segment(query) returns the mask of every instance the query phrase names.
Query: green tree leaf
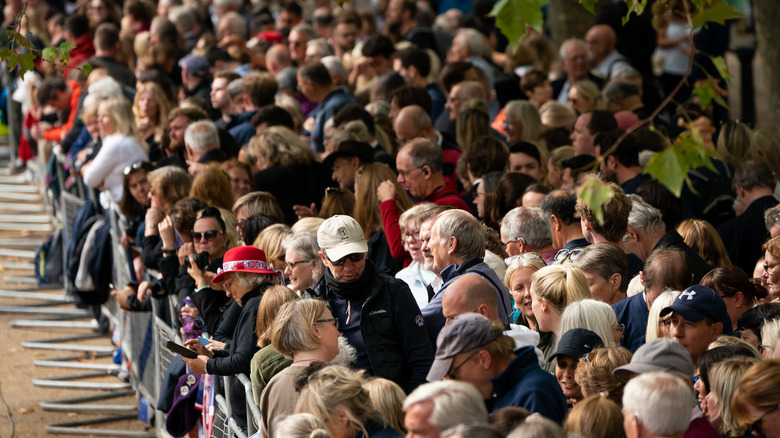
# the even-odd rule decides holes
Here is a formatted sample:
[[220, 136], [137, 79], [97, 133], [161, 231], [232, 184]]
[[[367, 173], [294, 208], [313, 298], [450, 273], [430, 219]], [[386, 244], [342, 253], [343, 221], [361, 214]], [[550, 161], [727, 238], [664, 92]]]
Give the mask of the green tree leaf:
[[511, 46], [515, 49], [519, 44], [520, 40], [526, 32], [526, 24], [541, 32], [543, 24], [542, 6], [546, 5], [549, 0], [500, 0], [493, 8], [489, 15], [496, 18], [496, 25], [507, 38]]
[[708, 107], [711, 102], [714, 101], [719, 105], [727, 109], [729, 108], [726, 102], [719, 91], [713, 78], [708, 76], [707, 80], [701, 83], [692, 90], [692, 93], [698, 97], [700, 101], [700, 107], [704, 110]]
[[34, 70], [35, 64], [36, 54], [31, 52], [27, 52], [19, 55], [19, 62], [21, 66], [20, 72], [20, 76], [23, 76], [26, 72]]
[[43, 49], [42, 54], [42, 58], [47, 61], [51, 62], [55, 62], [56, 59], [59, 58], [59, 49], [52, 47], [48, 47]]
[[646, 166], [644, 173], [651, 175], [670, 190], [675, 196], [680, 197], [683, 183], [688, 181], [687, 176], [688, 171], [699, 167], [706, 167], [714, 170], [711, 160], [707, 153], [703, 140], [696, 129], [691, 128], [678, 137], [672, 146], [663, 151], [653, 155]]
[[610, 186], [597, 178], [591, 178], [585, 182], [579, 190], [577, 196], [583, 200], [591, 209], [598, 222], [603, 225], [604, 219], [602, 205], [615, 195]]
[[728, 70], [725, 58], [722, 56], [710, 56], [711, 61], [717, 70], [721, 78], [728, 83], [732, 77]]
[[638, 15], [643, 14], [645, 9], [647, 5], [647, 0], [625, 0], [628, 10], [627, 14], [622, 18], [622, 25], [625, 25], [629, 20], [632, 12]]
[[76, 46], [66, 41], [63, 41], [58, 47], [60, 51], [64, 52], [68, 52], [76, 47]]
[[590, 12], [592, 14], [594, 13], [594, 9], [597, 2], [597, 0], [580, 0], [580, 2], [584, 8]]
[[740, 17], [741, 15], [738, 11], [724, 1], [720, 0], [711, 2], [711, 6], [707, 7], [701, 8], [699, 13], [695, 14], [692, 18], [694, 28], [699, 28], [707, 22], [715, 22], [721, 24], [725, 24], [726, 20]]
[[93, 67], [89, 64], [84, 64], [82, 68], [85, 76], [89, 76], [89, 74], [93, 71]]

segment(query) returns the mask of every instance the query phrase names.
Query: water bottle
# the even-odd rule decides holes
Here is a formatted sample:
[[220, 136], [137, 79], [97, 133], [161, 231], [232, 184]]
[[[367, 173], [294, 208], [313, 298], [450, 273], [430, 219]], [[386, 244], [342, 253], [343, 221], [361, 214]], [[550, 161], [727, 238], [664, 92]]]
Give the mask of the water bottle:
[[[181, 324], [181, 328], [183, 336], [187, 339], [194, 339], [202, 333], [202, 330], [198, 321], [190, 316], [185, 314], [181, 314], [180, 318]], [[184, 308], [195, 308], [195, 306], [192, 302], [191, 298], [188, 296], [184, 298]]]

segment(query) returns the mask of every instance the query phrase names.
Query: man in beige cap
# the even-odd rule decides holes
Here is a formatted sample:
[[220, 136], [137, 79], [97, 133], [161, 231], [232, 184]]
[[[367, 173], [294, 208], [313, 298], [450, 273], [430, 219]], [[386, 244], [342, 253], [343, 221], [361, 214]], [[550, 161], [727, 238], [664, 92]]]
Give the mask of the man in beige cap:
[[338, 329], [357, 350], [359, 356], [351, 368], [366, 370], [370, 373], [393, 381], [400, 385], [407, 393], [426, 381], [426, 376], [433, 360], [433, 347], [427, 332], [424, 319], [408, 286], [403, 281], [379, 274], [371, 261], [367, 259], [368, 247], [362, 230], [357, 221], [350, 216], [336, 215], [323, 222], [317, 233], [317, 239], [320, 249], [319, 256], [327, 268], [325, 273], [318, 283], [306, 291], [309, 296], [327, 301], [334, 315], [338, 320]]

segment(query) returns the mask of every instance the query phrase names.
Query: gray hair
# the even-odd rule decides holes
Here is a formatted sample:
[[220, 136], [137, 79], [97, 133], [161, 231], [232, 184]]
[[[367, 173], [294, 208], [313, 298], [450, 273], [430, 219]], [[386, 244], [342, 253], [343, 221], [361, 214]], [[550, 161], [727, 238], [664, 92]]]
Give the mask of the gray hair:
[[325, 271], [325, 267], [321, 259], [318, 255], [320, 249], [317, 242], [316, 233], [305, 231], [297, 232], [283, 239], [282, 243], [282, 247], [286, 249], [292, 249], [306, 259], [318, 262], [312, 273], [312, 284], [316, 284]]
[[587, 47], [585, 41], [579, 38], [570, 38], [563, 42], [560, 47], [558, 55], [561, 60], [567, 61], [566, 54], [568, 48], [574, 45], [578, 45], [582, 48], [585, 53], [587, 53]]
[[168, 15], [169, 20], [181, 31], [193, 29], [196, 23], [196, 17], [194, 12], [190, 6], [177, 6], [170, 8]]
[[231, 32], [235, 34], [241, 35], [245, 35], [247, 31], [246, 29], [247, 27], [246, 20], [239, 13], [234, 11], [231, 11], [226, 13], [220, 18], [219, 22], [226, 21], [230, 21]]
[[481, 395], [474, 385], [468, 383], [452, 380], [429, 382], [416, 388], [404, 401], [403, 408], [405, 412], [413, 405], [429, 401], [434, 402], [434, 408], [428, 421], [441, 432], [458, 424], [469, 423], [487, 424], [488, 413]]
[[103, 100], [123, 97], [122, 96], [122, 90], [120, 85], [116, 80], [111, 77], [105, 77], [88, 86], [88, 93], [84, 100], [83, 107], [86, 108]]
[[582, 328], [595, 332], [601, 339], [604, 347], [611, 348], [616, 346], [614, 337], [612, 333], [612, 327], [617, 324], [617, 320], [615, 312], [609, 304], [593, 299], [582, 299], [584, 300], [574, 301], [566, 307], [561, 315], [559, 325], [556, 336], [555, 345], [560, 341], [561, 335], [575, 328]]
[[471, 28], [460, 28], [453, 39], [453, 43], [458, 43], [468, 47], [469, 51], [472, 56], [487, 57], [492, 53], [487, 38], [482, 33], [475, 29]]
[[603, 95], [605, 100], [609, 101], [613, 99], [623, 100], [631, 96], [639, 95], [639, 87], [635, 83], [624, 81], [613, 81], [606, 86], [603, 91]]
[[325, 39], [321, 38], [317, 38], [307, 42], [307, 51], [312, 46], [316, 47], [317, 53], [321, 58], [334, 55], [333, 50]]
[[298, 438], [331, 438], [332, 436], [320, 419], [314, 415], [309, 413], [296, 413], [288, 416], [280, 420], [275, 426], [275, 437]]
[[548, 217], [544, 214], [540, 208], [534, 207], [516, 207], [508, 212], [501, 221], [501, 230], [508, 240], [515, 240], [521, 237], [525, 243], [535, 248], [543, 248], [553, 243], [552, 239], [550, 225]]
[[401, 151], [408, 154], [414, 167], [421, 168], [428, 165], [433, 173], [437, 173], [442, 172], [443, 164], [443, 152], [441, 148], [430, 140], [426, 138], [415, 138], [404, 146]]
[[310, 26], [306, 24], [299, 24], [291, 29], [290, 33], [295, 32], [307, 36], [307, 42], [317, 38], [317, 34], [315, 30]]
[[633, 67], [628, 65], [624, 65], [615, 69], [611, 76], [612, 81], [621, 81], [628, 78], [637, 77], [642, 77], [641, 73]]
[[209, 120], [201, 120], [192, 123], [187, 127], [184, 135], [185, 143], [194, 153], [201, 154], [213, 149], [218, 149], [220, 145], [216, 124]]
[[484, 258], [485, 254], [485, 238], [483, 228], [473, 215], [468, 212], [461, 210], [450, 210], [440, 214], [437, 218], [432, 230], [432, 234], [435, 234], [441, 240], [448, 240], [452, 237], [457, 238], [457, 245], [455, 249], [455, 255], [459, 257], [466, 258], [475, 257]]
[[337, 128], [330, 139], [329, 147], [334, 149], [338, 147], [342, 142], [350, 140], [366, 143], [369, 143], [370, 137], [368, 129], [362, 120], [353, 120]]
[[628, 226], [640, 231], [653, 231], [662, 233], [666, 231], [661, 211], [647, 203], [643, 199], [636, 195], [628, 195], [632, 202], [632, 205], [628, 220]]
[[677, 376], [666, 372], [643, 373], [629, 381], [625, 386], [622, 400], [624, 412], [628, 415], [634, 414], [649, 431], [656, 434], [669, 436], [678, 433], [684, 432], [689, 427], [691, 410], [694, 402], [694, 396], [690, 385]]
[[620, 291], [626, 292], [628, 283], [628, 266], [625, 252], [621, 248], [614, 244], [605, 242], [588, 246], [582, 249], [583, 252], [573, 261], [574, 266], [585, 272], [594, 274], [607, 280], [616, 273], [621, 275]]
[[[523, 129], [522, 140], [532, 142], [537, 141], [542, 132], [542, 123], [539, 111], [536, 106], [526, 100], [512, 100], [505, 107], [505, 116], [522, 125]], [[541, 163], [543, 167], [548, 163]]]
[[566, 438], [567, 436], [562, 427], [550, 419], [540, 416], [529, 416], [523, 423], [506, 436], [509, 438]]
[[461, 424], [449, 428], [440, 434], [441, 438], [461, 437], [478, 438], [504, 438], [504, 435], [498, 431], [495, 427], [485, 424], [478, 423], [474, 424]]
[[237, 96], [244, 92], [243, 78], [239, 78], [230, 82], [227, 87], [227, 92], [232, 103]]
[[332, 78], [337, 79], [339, 85], [347, 84], [347, 74], [341, 59], [335, 56], [324, 56], [320, 61], [325, 67], [328, 71]]
[[767, 209], [764, 214], [764, 217], [767, 230], [768, 232], [775, 225], [780, 224], [780, 205]]
[[231, 272], [238, 285], [249, 290], [254, 289], [264, 284], [271, 283], [276, 284], [280, 284], [280, 276], [276, 274], [259, 274], [244, 272]]

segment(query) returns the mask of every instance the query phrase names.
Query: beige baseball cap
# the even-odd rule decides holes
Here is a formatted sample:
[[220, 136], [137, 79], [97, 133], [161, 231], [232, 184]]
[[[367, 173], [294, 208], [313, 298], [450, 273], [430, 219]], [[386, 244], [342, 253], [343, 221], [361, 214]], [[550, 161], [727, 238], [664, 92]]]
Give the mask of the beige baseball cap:
[[363, 231], [358, 223], [354, 218], [344, 215], [336, 215], [322, 222], [317, 233], [317, 241], [320, 248], [330, 260], [335, 261], [354, 253], [366, 253], [368, 249]]

